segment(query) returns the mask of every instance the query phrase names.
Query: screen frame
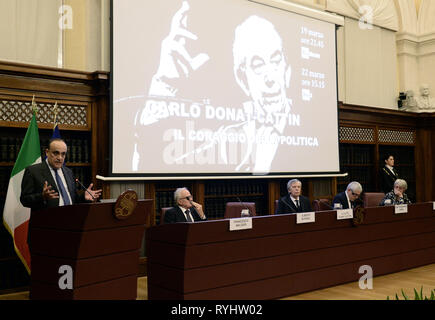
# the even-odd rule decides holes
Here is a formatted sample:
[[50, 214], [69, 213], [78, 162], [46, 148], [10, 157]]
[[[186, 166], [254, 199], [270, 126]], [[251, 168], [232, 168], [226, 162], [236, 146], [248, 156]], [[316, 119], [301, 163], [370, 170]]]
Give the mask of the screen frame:
[[[113, 172], [113, 137], [114, 115], [113, 103], [114, 99], [113, 95], [114, 75], [114, 44], [113, 37], [114, 33], [113, 2], [122, 0], [110, 0], [110, 74], [109, 105], [109, 164], [108, 177], [101, 176], [97, 175], [97, 179], [106, 181], [113, 180], [125, 180], [124, 178], [131, 180], [155, 180], [214, 179], [249, 178], [290, 178], [297, 177], [301, 178], [318, 177], [342, 177], [347, 176], [347, 173], [341, 174], [340, 162], [338, 164], [338, 171], [308, 172], [278, 172], [258, 173], [252, 172], [244, 173], [236, 172], [214, 173], [116, 173]], [[344, 26], [344, 19], [343, 17], [294, 3], [277, 0], [244, 0], [246, 1], [279, 9], [308, 17], [314, 19], [330, 23], [335, 25], [335, 29], [334, 33], [335, 39], [335, 57], [336, 63], [335, 67], [336, 87], [337, 137], [337, 152], [338, 160], [340, 159], [339, 136], [339, 98], [338, 73], [338, 57], [337, 30], [339, 26]]]

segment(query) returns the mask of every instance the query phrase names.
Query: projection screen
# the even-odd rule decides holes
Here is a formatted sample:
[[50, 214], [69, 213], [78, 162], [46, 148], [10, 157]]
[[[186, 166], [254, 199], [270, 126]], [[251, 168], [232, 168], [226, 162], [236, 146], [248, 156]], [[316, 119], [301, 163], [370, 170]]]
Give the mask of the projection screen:
[[166, 0], [162, 1], [124, 0], [112, 0], [112, 45], [111, 176], [177, 176], [226, 175], [230, 176], [323, 173], [338, 173], [339, 167], [335, 24], [300, 15], [278, 8], [245, 0]]

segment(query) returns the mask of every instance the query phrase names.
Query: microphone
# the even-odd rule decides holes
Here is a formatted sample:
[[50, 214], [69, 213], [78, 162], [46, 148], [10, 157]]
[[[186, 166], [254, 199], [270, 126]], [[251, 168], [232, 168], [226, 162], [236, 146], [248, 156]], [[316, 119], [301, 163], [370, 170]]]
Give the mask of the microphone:
[[[245, 209], [243, 209], [241, 213], [241, 217], [246, 217], [251, 215], [250, 212], [249, 208], [247, 207], [245, 203], [244, 204], [238, 196], [236, 197], [239, 202]], [[247, 210], [247, 214], [246, 216], [246, 211], [244, 210]]]
[[95, 198], [88, 190], [80, 181], [77, 177], [75, 180], [77, 184], [78, 183], [92, 198], [94, 202], [96, 200]]

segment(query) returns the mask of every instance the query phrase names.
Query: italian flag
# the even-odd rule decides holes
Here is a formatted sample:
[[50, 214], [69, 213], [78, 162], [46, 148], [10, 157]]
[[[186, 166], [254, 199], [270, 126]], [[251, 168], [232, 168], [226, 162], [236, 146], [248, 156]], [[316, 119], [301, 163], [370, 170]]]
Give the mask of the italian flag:
[[33, 164], [40, 163], [41, 159], [40, 143], [35, 111], [34, 110], [32, 118], [11, 174], [3, 214], [3, 222], [7, 230], [9, 231], [13, 238], [15, 250], [30, 275], [31, 266], [29, 249], [27, 243], [27, 238], [30, 215], [30, 208], [24, 208], [20, 201], [21, 184], [25, 168]]

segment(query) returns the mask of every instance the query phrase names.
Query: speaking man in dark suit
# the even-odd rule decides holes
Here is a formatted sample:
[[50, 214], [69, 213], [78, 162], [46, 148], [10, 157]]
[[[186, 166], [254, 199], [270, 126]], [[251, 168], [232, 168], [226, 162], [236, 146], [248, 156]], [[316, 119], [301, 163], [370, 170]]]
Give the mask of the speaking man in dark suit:
[[358, 182], [354, 181], [349, 183], [345, 191], [337, 194], [334, 198], [333, 201], [332, 205], [334, 209], [347, 209], [356, 207], [356, 206], [361, 204], [361, 200], [360, 202], [359, 197], [361, 194], [363, 189], [362, 188], [361, 184]]
[[201, 205], [193, 201], [193, 197], [190, 192], [187, 188], [178, 188], [174, 193], [174, 199], [176, 204], [177, 205], [165, 212], [164, 223], [190, 222], [194, 222], [199, 221], [206, 220], [206, 217], [204, 213]]
[[291, 179], [287, 184], [287, 189], [289, 194], [283, 197], [279, 200], [276, 214], [294, 213], [303, 212], [309, 212], [313, 211], [309, 199], [301, 195], [302, 183], [297, 179]]
[[20, 200], [23, 206], [31, 208], [32, 210], [38, 210], [50, 207], [54, 207], [74, 204], [87, 201], [92, 201], [99, 198], [102, 190], [92, 190], [93, 184], [91, 183], [87, 191], [80, 195], [77, 192], [76, 182], [73, 174], [71, 170], [63, 165], [67, 151], [67, 146], [63, 139], [56, 138], [50, 140], [46, 153], [47, 158], [40, 163], [30, 166], [26, 168], [22, 180]]

